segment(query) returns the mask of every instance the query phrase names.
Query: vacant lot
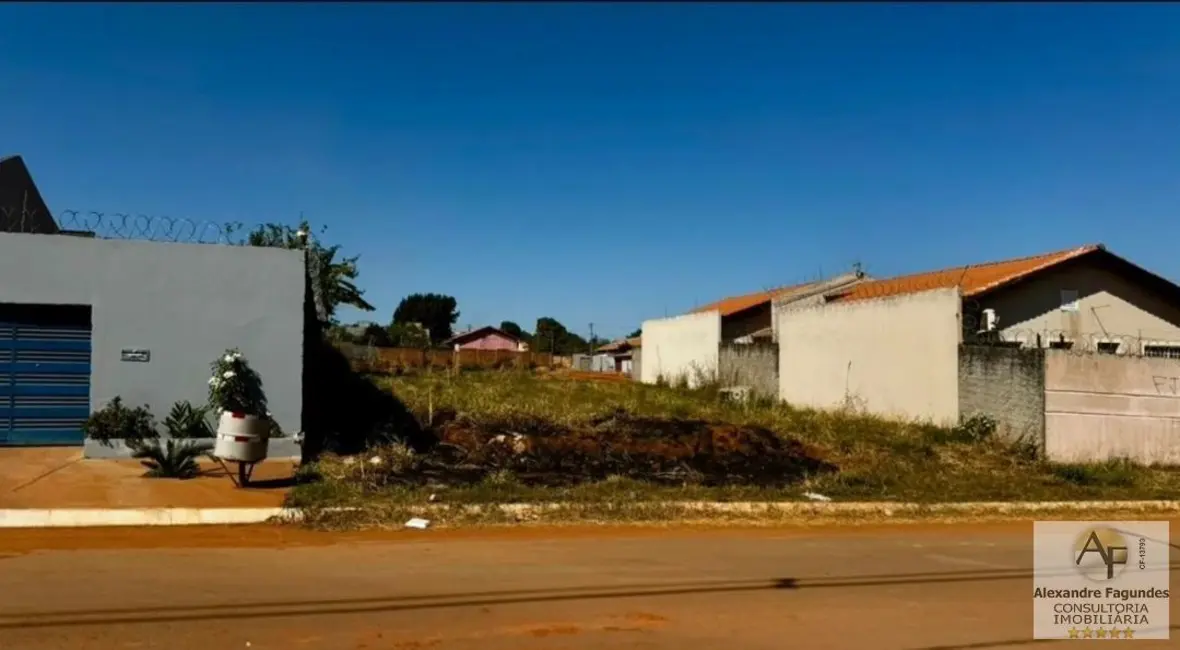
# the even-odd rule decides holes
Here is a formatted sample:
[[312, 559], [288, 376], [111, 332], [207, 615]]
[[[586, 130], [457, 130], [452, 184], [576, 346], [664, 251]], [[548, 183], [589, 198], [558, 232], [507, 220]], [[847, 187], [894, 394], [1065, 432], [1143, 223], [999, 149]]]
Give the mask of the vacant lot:
[[693, 391], [629, 383], [580, 381], [521, 372], [490, 371], [457, 375], [411, 375], [382, 380], [413, 414], [434, 445], [420, 442], [417, 454], [399, 445], [382, 446], [355, 458], [328, 457], [308, 472], [320, 479], [296, 488], [291, 501], [304, 507], [364, 506], [370, 515], [347, 515], [350, 522], [396, 522], [422, 504], [536, 503], [557, 501], [582, 504], [577, 517], [594, 519], [681, 518], [684, 513], [652, 506], [685, 500], [764, 501], [800, 500], [809, 491], [841, 501], [970, 501], [1171, 499], [1179, 492], [1180, 473], [1114, 461], [1096, 465], [1053, 466], [1038, 460], [1028, 446], [996, 440], [989, 422], [978, 419], [953, 428], [890, 421], [854, 413], [825, 413], [769, 402], [745, 404], [723, 401], [712, 388]]

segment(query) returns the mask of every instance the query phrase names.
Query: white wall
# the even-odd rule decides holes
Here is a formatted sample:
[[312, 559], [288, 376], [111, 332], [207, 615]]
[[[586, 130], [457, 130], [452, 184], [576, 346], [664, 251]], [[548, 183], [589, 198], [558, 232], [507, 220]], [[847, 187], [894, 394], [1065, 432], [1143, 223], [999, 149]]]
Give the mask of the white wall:
[[776, 320], [779, 349], [779, 392], [782, 399], [795, 405], [819, 408], [836, 408], [849, 405], [883, 416], [947, 423], [958, 421], [958, 348], [961, 337], [961, 299], [957, 289], [942, 289], [890, 298], [824, 305], [780, 311]]
[[682, 376], [687, 376], [692, 385], [700, 375], [715, 376], [719, 362], [719, 346], [721, 339], [721, 319], [718, 311], [711, 311], [669, 318], [649, 320], [642, 323], [642, 339], [643, 361], [641, 365], [641, 382], [655, 384], [661, 375], [670, 382], [675, 381]]
[[1115, 458], [1128, 458], [1144, 464], [1180, 465], [1180, 360], [1045, 350], [1045, 451], [1048, 459], [1055, 462], [1097, 462]]

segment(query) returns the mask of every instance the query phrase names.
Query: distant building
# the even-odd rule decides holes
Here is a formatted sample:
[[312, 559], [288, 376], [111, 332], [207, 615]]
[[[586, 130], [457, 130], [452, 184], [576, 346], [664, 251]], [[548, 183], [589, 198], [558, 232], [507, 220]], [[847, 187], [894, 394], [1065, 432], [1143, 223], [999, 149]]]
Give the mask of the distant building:
[[599, 347], [595, 352], [596, 357], [601, 356], [609, 359], [608, 367], [599, 368], [603, 370], [611, 370], [629, 375], [633, 373], [633, 362], [636, 351], [641, 347], [642, 337], [637, 337], [620, 339]]
[[486, 326], [460, 333], [444, 341], [444, 345], [451, 347], [455, 350], [470, 349], [495, 350], [505, 350], [523, 352], [529, 350], [526, 342], [498, 328], [490, 326]]

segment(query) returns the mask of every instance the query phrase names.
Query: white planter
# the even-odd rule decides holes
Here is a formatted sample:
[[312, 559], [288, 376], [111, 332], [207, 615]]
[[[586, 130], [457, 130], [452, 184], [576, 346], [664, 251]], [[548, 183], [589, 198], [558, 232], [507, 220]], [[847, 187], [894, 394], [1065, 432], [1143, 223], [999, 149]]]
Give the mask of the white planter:
[[248, 463], [254, 463], [264, 460], [267, 456], [270, 427], [268, 419], [246, 414], [223, 412], [220, 417], [213, 455], [224, 460]]

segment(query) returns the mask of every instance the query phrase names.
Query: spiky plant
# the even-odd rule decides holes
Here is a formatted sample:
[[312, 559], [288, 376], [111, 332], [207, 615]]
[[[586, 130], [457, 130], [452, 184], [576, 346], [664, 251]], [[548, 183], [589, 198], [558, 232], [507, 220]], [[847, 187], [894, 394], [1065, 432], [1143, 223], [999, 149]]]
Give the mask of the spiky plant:
[[214, 438], [214, 432], [208, 418], [209, 406], [196, 406], [185, 400], [175, 402], [164, 423], [170, 437], [178, 439], [193, 439]]
[[168, 439], [163, 446], [158, 440], [140, 446], [133, 455], [148, 471], [145, 476], [156, 478], [168, 478], [187, 479], [195, 477], [200, 471], [198, 459], [210, 451], [212, 447], [209, 443], [192, 441]]

